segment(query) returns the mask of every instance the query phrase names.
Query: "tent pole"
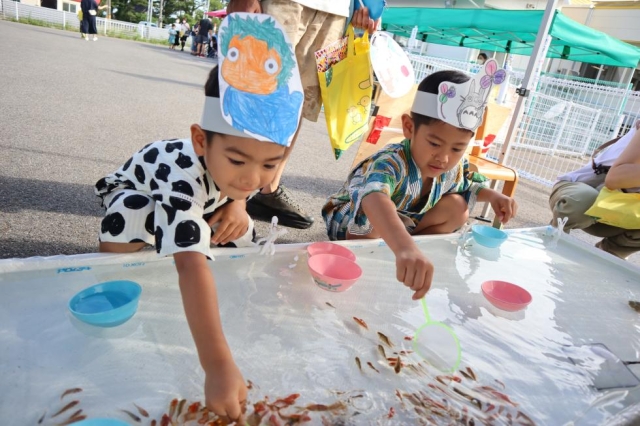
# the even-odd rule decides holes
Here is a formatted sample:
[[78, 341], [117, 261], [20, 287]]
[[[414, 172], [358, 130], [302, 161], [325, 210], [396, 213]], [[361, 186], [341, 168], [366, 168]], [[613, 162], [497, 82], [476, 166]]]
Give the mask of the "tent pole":
[[549, 46], [547, 39], [557, 6], [559, 0], [548, 0], [544, 15], [538, 32], [533, 50], [522, 83], [521, 87], [518, 91], [519, 96], [514, 110], [512, 119], [509, 126], [506, 138], [499, 157], [499, 163], [502, 164], [507, 160], [509, 152], [509, 145], [516, 132], [516, 128], [520, 121], [523, 112], [525, 99], [529, 94], [534, 82], [538, 81]]
[[[551, 40], [549, 34], [550, 29], [559, 0], [548, 0], [546, 8], [536, 38], [533, 50], [520, 88], [516, 90], [519, 95], [514, 110], [504, 143], [501, 150], [498, 161], [500, 164], [504, 164], [508, 158], [510, 147], [510, 143], [514, 136], [524, 111], [524, 103], [525, 99], [529, 94], [532, 87], [535, 89], [541, 73]], [[487, 202], [481, 212], [480, 217], [487, 217], [490, 206]], [[493, 189], [497, 188], [498, 180], [492, 180], [490, 187]]]

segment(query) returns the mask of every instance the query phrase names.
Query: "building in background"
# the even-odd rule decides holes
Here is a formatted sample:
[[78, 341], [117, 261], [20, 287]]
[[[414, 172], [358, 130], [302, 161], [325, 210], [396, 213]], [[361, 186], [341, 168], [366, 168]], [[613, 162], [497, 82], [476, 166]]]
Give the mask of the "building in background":
[[[570, 5], [563, 8], [562, 12], [572, 19], [591, 28], [601, 31], [626, 42], [640, 47], [640, 3], [633, 1], [584, 1], [577, 5], [575, 1]], [[579, 70], [580, 75], [589, 78], [613, 81], [621, 81], [623, 70], [612, 67], [599, 67], [583, 63]], [[640, 69], [636, 68], [632, 77], [625, 80], [631, 82], [634, 91], [640, 90]]]

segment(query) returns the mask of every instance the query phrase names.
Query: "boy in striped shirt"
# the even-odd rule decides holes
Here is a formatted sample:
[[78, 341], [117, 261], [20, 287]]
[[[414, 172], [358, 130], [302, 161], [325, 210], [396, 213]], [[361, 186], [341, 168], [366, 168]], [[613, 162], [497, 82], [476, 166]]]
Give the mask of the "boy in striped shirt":
[[[470, 210], [476, 201], [489, 202], [503, 224], [516, 215], [517, 205], [514, 200], [469, 179], [468, 162], [463, 156], [475, 130], [482, 123], [482, 115], [491, 86], [486, 87], [486, 78], [480, 86], [482, 73], [473, 80], [458, 71], [441, 71], [426, 77], [419, 85], [411, 112], [402, 116], [403, 133], [406, 139], [401, 143], [390, 145], [360, 163], [350, 174], [342, 189], [327, 200], [322, 212], [330, 240], [369, 239], [382, 238], [396, 255], [397, 280], [414, 291], [413, 300], [421, 299], [430, 288], [434, 267], [427, 257], [420, 251], [411, 237], [415, 235], [443, 234], [453, 232], [467, 221]], [[444, 100], [445, 93], [454, 94]]]

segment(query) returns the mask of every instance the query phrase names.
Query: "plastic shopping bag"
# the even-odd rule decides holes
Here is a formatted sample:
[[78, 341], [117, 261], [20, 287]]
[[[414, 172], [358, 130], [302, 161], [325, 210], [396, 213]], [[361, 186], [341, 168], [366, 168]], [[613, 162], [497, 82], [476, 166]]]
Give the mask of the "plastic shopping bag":
[[[355, 142], [361, 139], [367, 130], [370, 116], [371, 99], [373, 87], [369, 54], [370, 47], [368, 34], [365, 32], [362, 38], [355, 38], [353, 27], [349, 25], [346, 36], [347, 42], [347, 50], [346, 57], [331, 65], [326, 71], [318, 73], [325, 116], [329, 135], [336, 159]], [[334, 62], [322, 55], [322, 51], [332, 51], [324, 48], [316, 56], [320, 70], [321, 60], [323, 64]]]
[[625, 229], [640, 229], [640, 193], [627, 193], [617, 190], [613, 190], [603, 187], [593, 205], [584, 214], [594, 217], [598, 222]]

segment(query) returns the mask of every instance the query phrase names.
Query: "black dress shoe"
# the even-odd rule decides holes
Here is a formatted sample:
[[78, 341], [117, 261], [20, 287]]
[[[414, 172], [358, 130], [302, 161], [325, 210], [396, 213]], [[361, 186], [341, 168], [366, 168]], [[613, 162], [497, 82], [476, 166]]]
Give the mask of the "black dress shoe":
[[282, 226], [299, 229], [306, 229], [312, 226], [314, 222], [314, 218], [306, 213], [292, 198], [288, 191], [284, 186], [279, 186], [277, 190], [270, 194], [265, 194], [259, 193], [247, 202], [247, 212], [253, 218], [267, 221], [271, 221], [273, 216], [278, 217], [278, 224]]

